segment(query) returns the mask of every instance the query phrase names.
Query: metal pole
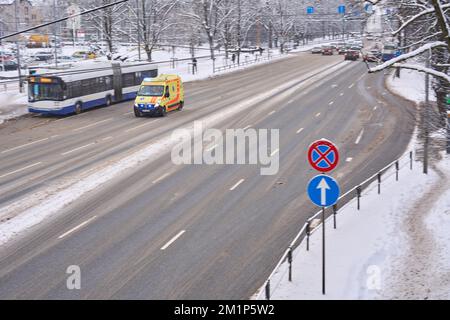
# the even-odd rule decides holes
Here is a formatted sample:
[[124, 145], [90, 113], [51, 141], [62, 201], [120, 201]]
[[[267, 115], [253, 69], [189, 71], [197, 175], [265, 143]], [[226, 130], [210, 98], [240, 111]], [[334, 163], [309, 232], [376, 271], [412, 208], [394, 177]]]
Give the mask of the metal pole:
[[396, 181], [400, 180], [399, 179], [399, 161], [397, 160], [395, 164], [396, 170]]
[[338, 228], [337, 227], [337, 218], [336, 220], [337, 212], [337, 204], [333, 205], [333, 215], [334, 229]]
[[[19, 41], [19, 37], [21, 36], [17, 36], [16, 42], [17, 52], [18, 75], [19, 79], [19, 90], [21, 94], [23, 91], [23, 84], [21, 70], [20, 48]], [[15, 11], [15, 23], [16, 31], [17, 33], [19, 29], [18, 12], [18, 1], [20, 0], [16, 0], [14, 1]]]
[[[55, 66], [57, 69], [58, 65], [57, 46], [57, 26], [58, 25], [54, 24], [54, 52]], [[54, 0], [53, 3], [53, 13], [54, 17], [57, 17], [57, 0]]]
[[361, 190], [361, 186], [358, 186], [356, 190], [357, 192], [357, 210], [360, 210], [360, 206]]
[[378, 180], [378, 194], [381, 194], [381, 174], [382, 176], [381, 171], [380, 174], [379, 172], [377, 176]]
[[413, 153], [411, 150], [410, 155], [410, 170], [413, 170]]
[[270, 300], [270, 279], [269, 279], [266, 284], [265, 291], [266, 296], [266, 300]]
[[[425, 104], [424, 109], [425, 107], [424, 116], [425, 133], [424, 142], [424, 155], [423, 172], [424, 174], [428, 174], [428, 169], [429, 147], [429, 75], [430, 74], [426, 73], [425, 78]], [[428, 55], [426, 61], [426, 67], [429, 68], [430, 66], [431, 53], [428, 50]]]
[[289, 281], [292, 282], [292, 268], [293, 252], [292, 247], [290, 247], [289, 250], [288, 255], [289, 271]]
[[141, 43], [140, 26], [140, 21], [139, 4], [139, 0], [136, 0], [137, 25], [137, 30], [138, 48], [138, 60], [141, 61]]
[[324, 296], [326, 292], [325, 271], [325, 207], [322, 207], [322, 233], [323, 237], [322, 242], [322, 292]]
[[310, 229], [310, 223], [308, 220], [306, 228], [307, 241], [306, 246], [307, 251], [309, 251], [309, 245]]
[[450, 111], [447, 111], [447, 154], [450, 154]]

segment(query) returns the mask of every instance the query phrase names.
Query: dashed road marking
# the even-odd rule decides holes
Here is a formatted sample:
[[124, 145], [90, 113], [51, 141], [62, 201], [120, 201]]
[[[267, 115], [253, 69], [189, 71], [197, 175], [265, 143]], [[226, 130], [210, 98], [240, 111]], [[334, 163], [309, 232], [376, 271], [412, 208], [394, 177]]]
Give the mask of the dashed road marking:
[[95, 144], [94, 142], [80, 147], [78, 147], [69, 151], [65, 152], [60, 155], [64, 156], [80, 150], [86, 148]]
[[362, 129], [355, 142], [355, 144], [359, 144], [362, 138], [364, 133], [364, 129]]
[[230, 191], [233, 191], [234, 190], [241, 184], [246, 180], [244, 179], [239, 180], [235, 185], [233, 185], [230, 189]]
[[75, 227], [71, 229], [65, 233], [59, 236], [58, 239], [61, 239], [74, 232], [86, 225], [92, 221], [97, 218], [97, 216], [93, 216], [93, 217], [83, 222]]
[[50, 138], [46, 138], [38, 140], [22, 145], [6, 150], [5, 150], [1, 152], [2, 154], [17, 150], [18, 149], [25, 147], [41, 142], [48, 140]]
[[301, 133], [304, 129], [305, 128], [301, 128], [298, 130], [297, 131], [296, 133], [298, 134]]
[[162, 251], [166, 250], [170, 245], [171, 245], [180, 237], [187, 231], [185, 230], [180, 231], [176, 236], [175, 236], [170, 240], [162, 247], [161, 248]]
[[39, 163], [35, 163], [19, 169], [13, 171], [2, 175], [1, 174], [0, 178], [3, 178], [23, 171], [36, 166], [41, 164], [43, 162], [37, 162]]
[[84, 129], [90, 128], [97, 125], [107, 122], [112, 120], [114, 118], [110, 118], [108, 119], [102, 120], [85, 126], [78, 128], [77, 128], [72, 131], [76, 132]]

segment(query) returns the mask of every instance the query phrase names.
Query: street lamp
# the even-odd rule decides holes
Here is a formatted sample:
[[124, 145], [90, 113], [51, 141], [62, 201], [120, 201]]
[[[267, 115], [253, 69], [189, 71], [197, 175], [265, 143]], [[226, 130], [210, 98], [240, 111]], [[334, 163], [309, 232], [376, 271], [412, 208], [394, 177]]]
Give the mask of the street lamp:
[[[23, 91], [23, 84], [21, 72], [21, 67], [20, 52], [19, 37], [18, 35], [16, 40], [17, 54], [18, 73], [19, 81], [19, 92], [22, 93]], [[18, 15], [18, 1], [20, 0], [15, 0], [14, 2], [15, 8], [14, 6], [15, 12], [15, 27], [17, 32], [19, 31], [18, 24], [19, 26]]]

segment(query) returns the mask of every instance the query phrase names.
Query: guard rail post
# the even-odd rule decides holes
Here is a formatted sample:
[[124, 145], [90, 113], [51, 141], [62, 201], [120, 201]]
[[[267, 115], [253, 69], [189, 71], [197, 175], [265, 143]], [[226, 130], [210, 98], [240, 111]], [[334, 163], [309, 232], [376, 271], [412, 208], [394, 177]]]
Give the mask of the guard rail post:
[[398, 159], [395, 163], [396, 171], [396, 181], [399, 181], [399, 163]]
[[360, 210], [360, 203], [361, 193], [362, 189], [361, 191], [361, 186], [359, 186], [356, 188], [357, 196], [357, 210]]
[[289, 277], [288, 277], [290, 282], [292, 282], [292, 268], [293, 252], [292, 247], [289, 247], [288, 255], [289, 271]]
[[266, 300], [270, 300], [270, 279], [269, 279], [266, 284], [265, 288], [265, 292]]
[[333, 215], [334, 229], [337, 229], [337, 223], [336, 219], [337, 213], [337, 204], [336, 204], [334, 205], [333, 206]]
[[413, 170], [413, 153], [414, 152], [410, 151], [410, 170]]
[[307, 241], [306, 248], [308, 252], [309, 250], [309, 245], [310, 229], [310, 221], [307, 221], [306, 228]]
[[381, 178], [382, 174], [380, 171], [377, 175], [378, 183], [378, 194], [381, 194]]

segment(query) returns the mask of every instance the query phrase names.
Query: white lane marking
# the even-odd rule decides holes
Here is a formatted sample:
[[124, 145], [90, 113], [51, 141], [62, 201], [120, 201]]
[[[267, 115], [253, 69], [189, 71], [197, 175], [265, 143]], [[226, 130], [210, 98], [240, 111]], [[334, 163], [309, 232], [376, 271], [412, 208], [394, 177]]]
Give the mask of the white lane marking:
[[168, 242], [162, 247], [161, 246], [161, 250], [165, 250], [172, 244], [181, 236], [187, 231], [183, 230], [181, 231]]
[[304, 129], [305, 128], [301, 128], [298, 130], [297, 131], [296, 133], [298, 134], [301, 133]]
[[274, 150], [271, 154], [271, 157], [278, 153], [279, 151], [279, 149]]
[[124, 116], [134, 113], [134, 111], [129, 111], [131, 112], [124, 113], [123, 116]]
[[242, 179], [238, 181], [234, 186], [230, 188], [230, 191], [233, 191], [234, 190], [241, 184], [246, 180], [244, 179]]
[[334, 101], [331, 101], [329, 104], [330, 106], [334, 104]]
[[250, 128], [251, 127], [253, 126], [251, 125], [249, 125], [243, 128], [244, 131]]
[[372, 88], [369, 86], [367, 86], [367, 89], [370, 90]]
[[51, 139], [59, 137], [59, 135], [54, 135], [50, 137]]
[[152, 184], [156, 184], [161, 181], [168, 177], [168, 175], [169, 177], [171, 173], [167, 173], [163, 175], [162, 176], [152, 182]]
[[378, 107], [376, 106], [374, 106], [373, 109], [373, 111], [376, 111]]
[[388, 94], [385, 92], [382, 93], [383, 97], [384, 96]]
[[320, 113], [318, 113], [314, 116], [317, 117], [318, 117], [322, 114]]
[[274, 114], [276, 111], [274, 110], [272, 111], [268, 114], [269, 116]]
[[74, 232], [86, 225], [92, 221], [97, 218], [97, 216], [93, 216], [93, 217], [85, 221], [73, 228], [69, 230], [63, 234], [58, 237], [58, 239], [61, 239]]
[[361, 140], [364, 133], [364, 129], [362, 129], [355, 142], [355, 144], [359, 144]]
[[292, 99], [288, 101], [288, 104], [290, 104], [294, 102], [296, 100]]
[[338, 84], [334, 84], [330, 87], [333, 88], [339, 87], [338, 86]]
[[344, 94], [342, 91], [340, 94], [341, 97], [345, 95]]
[[153, 123], [157, 120], [155, 120], [153, 121], [147, 122], [138, 126], [125, 130], [126, 133], [128, 133], [143, 127]]
[[108, 122], [106, 121], [110, 121], [114, 118], [110, 118], [103, 120], [87, 125], [83, 127], [77, 128], [73, 130], [74, 132], [89, 128], [100, 124], [103, 123]]
[[109, 136], [104, 138], [103, 137], [102, 141], [105, 141], [113, 139], [113, 137], [111, 136]]
[[28, 146], [44, 141], [48, 140], [50, 138], [46, 138], [38, 140], [22, 145], [6, 150], [5, 150], [1, 152], [2, 154], [10, 152], [24, 147]]
[[348, 88], [350, 89], [354, 87], [354, 83], [352, 83]]
[[18, 173], [22, 171], [26, 170], [30, 168], [41, 164], [43, 162], [37, 162], [39, 163], [35, 163], [31, 165], [29, 165], [20, 169], [18, 169], [14, 171], [1, 175], [0, 178], [3, 178], [13, 174]]
[[218, 146], [219, 145], [215, 144], [209, 147], [204, 151], [209, 152], [217, 148]]
[[346, 162], [350, 162], [354, 159], [352, 157], [348, 157], [346, 160]]
[[357, 80], [358, 81], [360, 81], [365, 75], [366, 74], [362, 74]]
[[94, 142], [80, 147], [78, 147], [69, 151], [63, 153], [60, 155], [64, 156], [77, 151], [88, 147], [93, 145], [95, 144]]

